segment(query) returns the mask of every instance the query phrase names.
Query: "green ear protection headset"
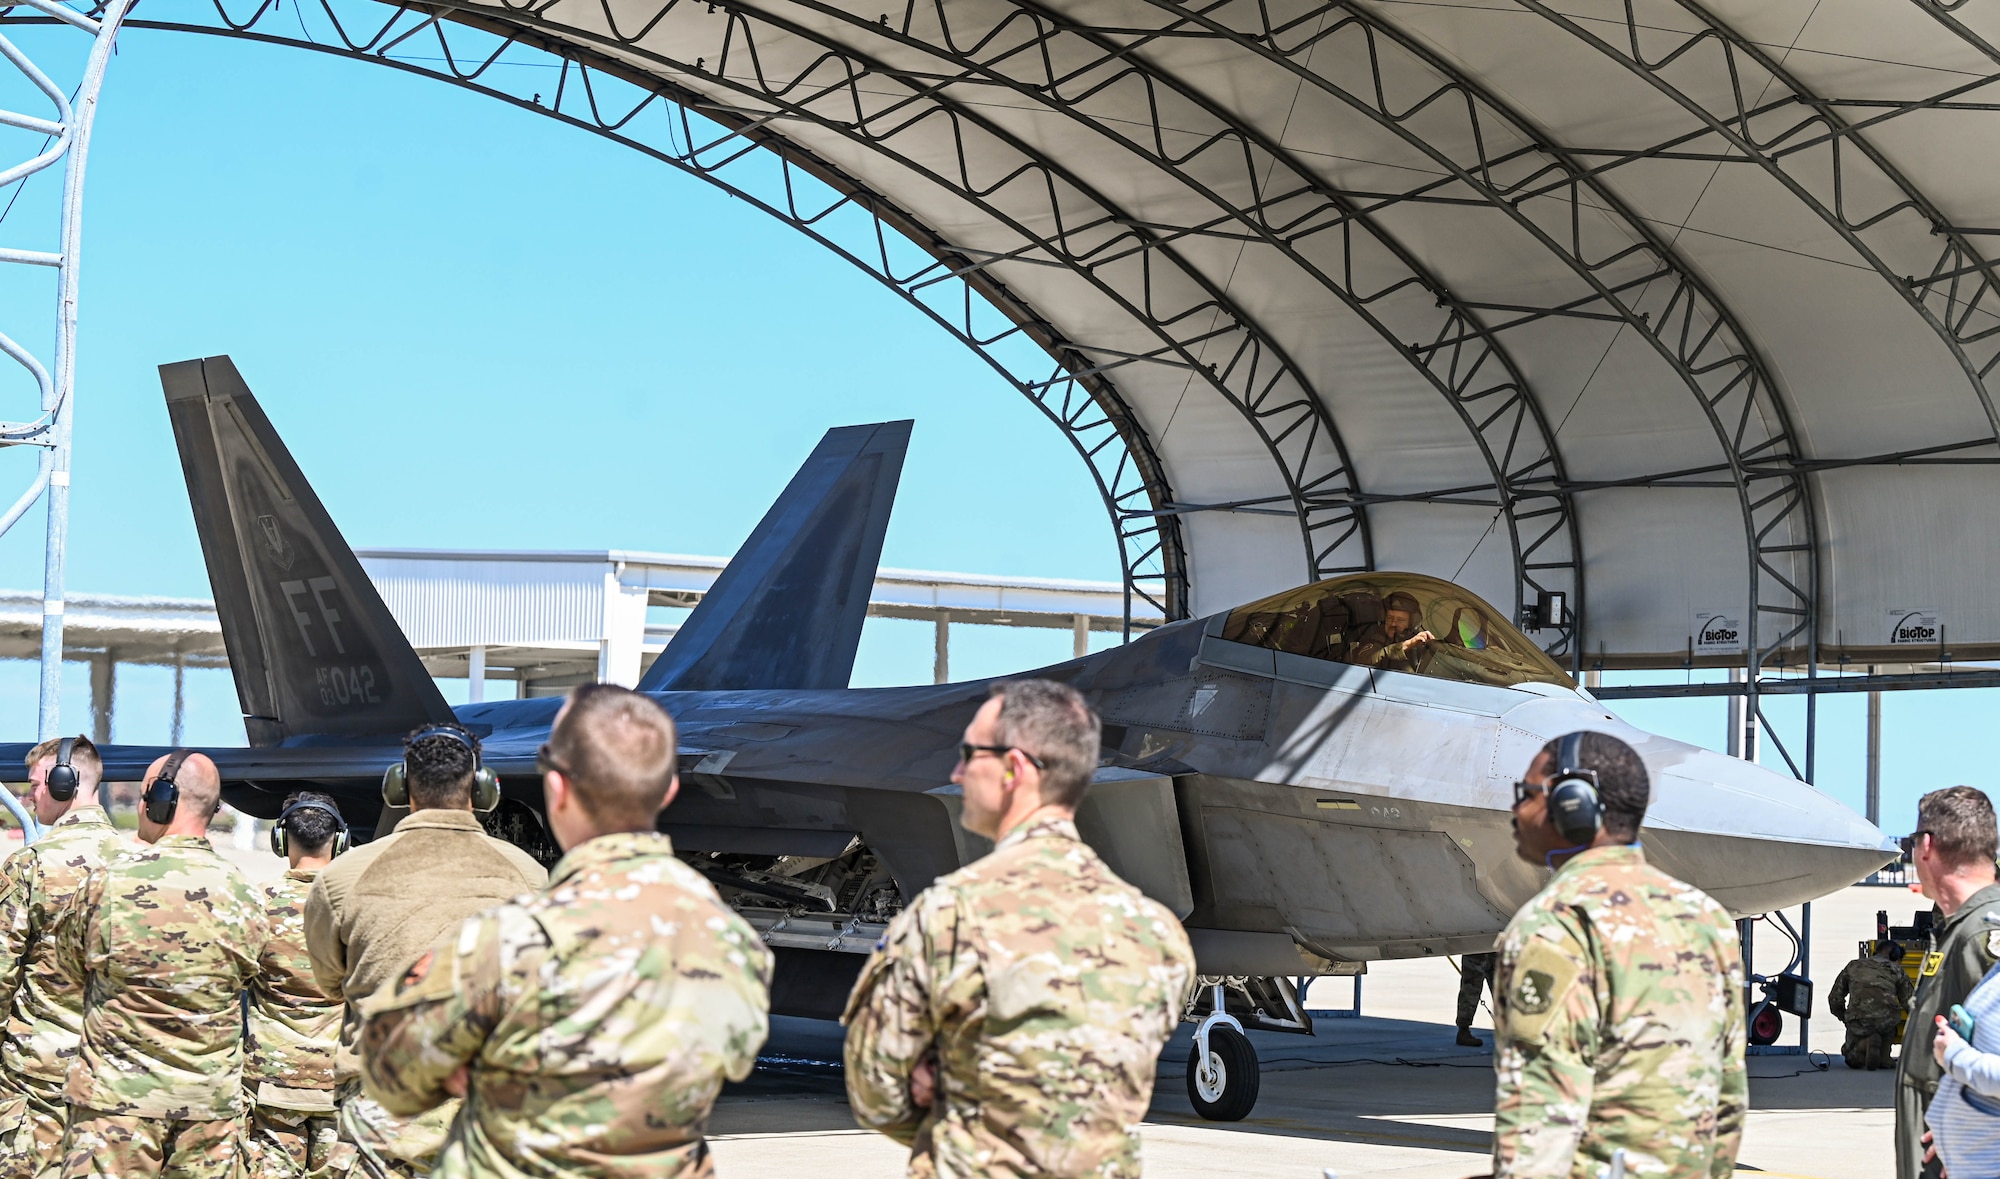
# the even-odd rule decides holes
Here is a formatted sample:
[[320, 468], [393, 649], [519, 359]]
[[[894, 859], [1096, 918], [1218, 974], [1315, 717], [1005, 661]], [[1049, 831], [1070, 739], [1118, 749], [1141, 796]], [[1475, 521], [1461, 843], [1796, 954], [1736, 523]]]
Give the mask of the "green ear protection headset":
[[[451, 724], [425, 726], [411, 734], [405, 741], [406, 757], [408, 748], [418, 742], [433, 737], [446, 737], [462, 745], [472, 756], [475, 765], [471, 804], [476, 811], [489, 812], [497, 808], [501, 798], [499, 779], [493, 771], [480, 764], [478, 740], [460, 726]], [[386, 805], [396, 808], [410, 807], [407, 760], [398, 760], [389, 766], [383, 775], [382, 796]]]
[[278, 857], [289, 857], [289, 832], [286, 827], [286, 820], [295, 813], [306, 810], [319, 811], [331, 815], [338, 827], [332, 841], [331, 854], [337, 857], [347, 849], [349, 837], [347, 824], [337, 807], [318, 799], [307, 798], [298, 800], [285, 807], [274, 822], [269, 836], [271, 849]]

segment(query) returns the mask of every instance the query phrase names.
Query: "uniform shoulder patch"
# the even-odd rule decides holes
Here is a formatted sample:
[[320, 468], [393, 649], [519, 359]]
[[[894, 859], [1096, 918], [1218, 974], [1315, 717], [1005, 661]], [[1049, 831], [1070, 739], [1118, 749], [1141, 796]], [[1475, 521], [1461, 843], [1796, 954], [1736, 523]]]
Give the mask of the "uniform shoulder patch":
[[1992, 960], [2000, 960], [2000, 929], [1991, 929], [1985, 936], [1985, 946], [1986, 956]]
[[1582, 972], [1579, 964], [1557, 947], [1537, 939], [1524, 948], [1511, 973], [1505, 998], [1505, 1031], [1514, 1040], [1533, 1043], [1539, 1042], [1568, 992]]

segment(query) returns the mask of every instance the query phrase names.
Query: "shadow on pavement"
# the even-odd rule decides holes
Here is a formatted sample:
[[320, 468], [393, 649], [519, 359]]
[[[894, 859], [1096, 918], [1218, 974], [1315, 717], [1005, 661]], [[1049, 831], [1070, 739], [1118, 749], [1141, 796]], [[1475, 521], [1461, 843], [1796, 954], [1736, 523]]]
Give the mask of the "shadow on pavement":
[[[1494, 1080], [1490, 1052], [1457, 1046], [1453, 1026], [1404, 1019], [1318, 1019], [1314, 1036], [1252, 1032], [1264, 1079], [1253, 1116], [1236, 1123], [1211, 1123], [1196, 1116], [1187, 1097], [1185, 1073], [1192, 1044], [1192, 1026], [1181, 1027], [1161, 1056], [1149, 1121], [1265, 1135], [1428, 1148], [1484, 1155], [1489, 1149]], [[754, 1073], [743, 1082], [725, 1086], [711, 1128], [717, 1134], [793, 1133], [855, 1130], [846, 1102], [841, 1059], [842, 1029], [834, 1022], [774, 1016], [771, 1035]], [[1756, 1110], [1883, 1110], [1893, 1105], [1893, 1072], [1849, 1071], [1836, 1056], [1824, 1072], [1803, 1056], [1752, 1058], [1751, 1106]]]

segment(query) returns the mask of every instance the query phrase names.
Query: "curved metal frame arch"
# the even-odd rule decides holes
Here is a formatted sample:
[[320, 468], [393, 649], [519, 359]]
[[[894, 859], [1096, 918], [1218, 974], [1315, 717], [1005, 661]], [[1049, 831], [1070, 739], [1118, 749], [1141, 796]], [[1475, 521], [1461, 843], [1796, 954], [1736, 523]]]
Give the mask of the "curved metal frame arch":
[[[247, 20], [237, 21], [211, 0], [219, 25], [153, 20], [126, 21], [129, 27], [224, 37], [302, 49], [384, 66], [467, 89], [610, 139], [698, 178], [787, 224], [876, 279], [969, 348], [1055, 424], [1090, 469], [1117, 538], [1127, 602], [1126, 627], [1130, 631], [1133, 596], [1150, 603], [1169, 621], [1188, 616], [1185, 550], [1164, 469], [1104, 368], [1066, 345], [1061, 334], [1026, 307], [982, 265], [929, 234], [925, 226], [820, 159], [761, 128], [761, 121], [713, 109], [704, 98], [557, 40], [530, 39], [521, 29], [493, 30], [454, 21], [454, 25], [497, 38], [490, 53], [454, 53], [436, 14], [391, 4], [394, 14], [371, 34], [351, 38], [326, 0], [320, 6], [342, 41], [338, 45], [254, 29], [280, 10], [275, 0], [262, 0]], [[556, 59], [562, 83], [580, 88], [586, 115], [542, 104], [540, 92], [524, 84], [512, 92], [490, 77], [503, 54], [514, 47]], [[723, 174], [752, 155], [777, 160], [776, 192], [764, 196]], [[388, 51], [426, 28], [437, 30], [443, 68], [388, 57]], [[634, 88], [639, 96], [623, 113], [607, 114], [592, 75]], [[641, 139], [634, 121], [655, 104], [668, 108], [667, 146]], [[1056, 363], [1048, 377], [1028, 371], [1013, 345], [1024, 339]], [[928, 262], [902, 274], [893, 256], [897, 240], [908, 241]], [[850, 209], [866, 217], [853, 243], [834, 238]], [[983, 301], [1009, 325], [989, 335], [975, 323]], [[833, 199], [809, 208], [800, 176], [826, 186]], [[725, 133], [698, 145], [692, 111], [704, 107], [699, 116]], [[406, 12], [421, 18], [417, 29], [396, 28]], [[0, 23], [41, 24], [44, 18], [6, 17]], [[1162, 584], [1157, 594], [1142, 588], [1154, 580]], [[935, 298], [939, 289], [955, 292], [955, 297]], [[1150, 508], [1132, 505], [1142, 495]]]
[[[1492, 476], [1497, 508], [1506, 517], [1517, 612], [1551, 572], [1562, 577], [1578, 612], [1584, 601], [1576, 521], [1567, 498], [1526, 480], [1567, 480], [1548, 422], [1512, 356], [1482, 321], [1354, 199], [1316, 178], [1285, 148], [1238, 122], [1210, 100], [1089, 28], [1023, 0], [975, 29], [954, 28], [944, 0], [907, 4], [899, 21], [887, 27], [817, 0], [793, 0], [802, 8], [921, 53], [1028, 99], [1128, 150], [1215, 206], [1223, 217], [1174, 230], [1176, 236], [1216, 234], [1241, 242], [1245, 233], [1275, 249], [1356, 314], [1430, 383], [1464, 425]], [[1441, 315], [1410, 344], [1370, 306], [1414, 284]], [[1143, 88], [1151, 126], [1129, 133], [1112, 120], [1091, 118], [1082, 107], [1132, 78]], [[1303, 241], [1337, 231], [1337, 275], [1302, 251]], [[1382, 256], [1401, 274], [1360, 290], [1355, 273], [1383, 262]], [[1205, 158], [1235, 173], [1217, 185], [1197, 177], [1189, 165]], [[1356, 265], [1355, 225], [1378, 246], [1378, 256]], [[1177, 136], [1196, 136], [1197, 146], [1174, 154], [1165, 147], [1169, 125]], [[1221, 194], [1232, 179], [1254, 197], [1248, 209]], [[1172, 120], [1161, 108], [1162, 91], [1182, 101]], [[1213, 122], [1198, 129], [1188, 127], [1187, 107]], [[1523, 521], [1540, 531], [1523, 547]], [[1569, 647], [1569, 626], [1563, 626], [1555, 650]], [[921, 14], [933, 40], [914, 34]], [[1234, 221], [1244, 232], [1225, 232], [1223, 222]], [[1002, 67], [1025, 64], [1025, 76]], [[1523, 513], [1522, 502], [1544, 501]]]
[[[1266, 4], [1222, 2], [1195, 9], [1184, 0], [1145, 0], [1172, 19], [1166, 28], [1133, 31], [1144, 39], [1189, 36], [1224, 39], [1323, 91], [1404, 141], [1442, 167], [1448, 178], [1405, 194], [1384, 195], [1381, 204], [1438, 199], [1432, 192], [1454, 182], [1517, 224], [1591, 289], [1589, 297], [1561, 306], [1532, 312], [1530, 317], [1567, 314], [1613, 319], [1638, 333], [1693, 394], [1724, 452], [1723, 466], [1604, 484], [1570, 485], [1569, 493], [1605, 486], [1692, 486], [1689, 476], [1725, 473], [1742, 509], [1747, 553], [1748, 643], [1752, 682], [1764, 659], [1801, 634], [1816, 643], [1818, 599], [1818, 531], [1815, 504], [1800, 472], [1788, 413], [1766, 368], [1733, 315], [1669, 246], [1584, 167], [1519, 113], [1396, 27], [1347, 0], [1330, 0], [1277, 23]], [[1303, 66], [1296, 58], [1347, 29], [1360, 29], [1371, 88], [1364, 97]], [[1391, 44], [1444, 81], [1405, 109], [1393, 109], [1383, 80], [1382, 51]], [[1417, 114], [1444, 106], [1462, 112], [1464, 136], [1480, 158], [1463, 164], [1407, 126]], [[1633, 244], [1596, 259], [1586, 257], [1580, 218], [1593, 212], [1614, 220]], [[1561, 192], [1569, 241], [1563, 242], [1522, 210], [1529, 197]], [[1673, 284], [1658, 316], [1626, 297], [1664, 279]], [[1482, 124], [1510, 130], [1527, 147], [1493, 156]], [[1599, 273], [1636, 256], [1651, 259], [1645, 273], [1612, 284]], [[1807, 586], [1801, 587], [1775, 564], [1804, 551]], [[1787, 622], [1767, 644], [1761, 639], [1759, 619], [1768, 612]], [[1230, 8], [1249, 14], [1254, 23], [1248, 29], [1233, 26], [1216, 15]], [[1796, 520], [1786, 533], [1805, 532], [1805, 544], [1771, 539], [1788, 520]], [[1767, 577], [1789, 602], [1769, 602], [1761, 591]], [[1763, 423], [1767, 437], [1751, 440], [1752, 418]], [[1552, 174], [1557, 179], [1536, 193], [1531, 187]], [[1283, 39], [1305, 29], [1294, 43]]]
[[[1985, 380], [2000, 363], [2000, 287], [1989, 260], [1857, 129], [1756, 44], [1744, 38], [1695, 0], [1669, 0], [1705, 26], [1652, 61], [1639, 49], [1642, 26], [1655, 39], [1678, 35], [1639, 21], [1637, 0], [1623, 5], [1627, 48], [1620, 49], [1538, 0], [1516, 1], [1642, 80], [1697, 119], [1745, 162], [1756, 164], [1824, 222], [1905, 299], [1943, 341], [1965, 373], [1998, 444], [2000, 440], [2000, 414]], [[1905, 279], [1860, 235], [1908, 209], [1925, 220], [1930, 234], [1945, 238], [1944, 249], [1921, 280]], [[1720, 115], [1663, 76], [1663, 71], [1711, 40], [1719, 47], [1732, 88], [1730, 110]], [[1903, 199], [1857, 220], [1849, 220], [1845, 205], [1847, 163], [1842, 144], [1850, 144]], [[1834, 208], [1781, 166], [1781, 160], [1822, 148], [1833, 181]], [[1738, 54], [1792, 93], [1791, 97], [1752, 106], [1746, 102]], [[1752, 123], [1796, 108], [1807, 112], [1761, 143], [1752, 132]], [[1978, 362], [1967, 349], [1987, 343], [1990, 355]], [[1980, 316], [1993, 323], [1982, 330], [1966, 330]], [[1818, 124], [1826, 133], [1808, 138], [1801, 133]], [[1929, 304], [1933, 297], [1943, 304], [1942, 313]], [[1969, 296], [1960, 293], [1963, 286], [1974, 288]]]
[[[1284, 481], [1304, 540], [1306, 580], [1374, 567], [1364, 496], [1356, 486], [1349, 454], [1334, 422], [1292, 358], [1219, 287], [1175, 251], [1170, 237], [1156, 232], [1072, 172], [1045, 159], [994, 121], [942, 96], [942, 85], [910, 78], [846, 45], [830, 44], [797, 24], [728, 0], [703, 0], [710, 12], [721, 11], [734, 26], [719, 38], [720, 55], [711, 69], [702, 55], [691, 65], [635, 43], [541, 20], [539, 13], [508, 6], [509, 20], [591, 41], [768, 104], [784, 119], [812, 124], [892, 161], [1019, 236], [1028, 249], [1009, 252], [1009, 262], [1040, 252], [1084, 281], [1162, 341], [1163, 348], [1139, 356], [1071, 340], [1082, 353], [1112, 356], [1105, 370], [1143, 361], [1184, 368], [1236, 408], [1265, 446]], [[956, 179], [889, 146], [889, 139], [941, 116], [946, 119], [959, 175]], [[767, 77], [751, 27], [764, 26], [820, 49], [820, 55], [789, 79]], [[1048, 203], [1034, 213], [1059, 229], [1041, 236], [989, 197], [1028, 175], [1037, 179], [1027, 188]], [[968, 126], [1018, 156], [986, 187], [975, 186], [965, 132]], [[1201, 301], [1175, 307], [1176, 293], [1156, 287], [1158, 256], [1204, 297]], [[876, 110], [862, 81], [871, 77], [908, 87], [910, 94]], [[1142, 292], [1130, 295], [1099, 271], [1137, 259]], [[1098, 211], [1083, 221], [1073, 221], [1062, 204], [1061, 189], [1081, 197]], [[836, 118], [809, 108], [809, 101], [835, 95], [852, 116]], [[729, 76], [729, 53], [745, 54], [754, 84]], [[1206, 343], [1234, 339], [1233, 351], [1221, 362], [1204, 361]], [[833, 82], [814, 83], [815, 72], [827, 61], [838, 65]], [[684, 0], [669, 0], [643, 27], [648, 31]], [[1338, 562], [1351, 541], [1358, 541], [1360, 564]], [[1207, 311], [1208, 325], [1179, 339], [1170, 328], [1190, 328]], [[1077, 248], [1070, 243], [1099, 231], [1110, 235]], [[907, 114], [902, 120], [878, 129], [876, 122]]]

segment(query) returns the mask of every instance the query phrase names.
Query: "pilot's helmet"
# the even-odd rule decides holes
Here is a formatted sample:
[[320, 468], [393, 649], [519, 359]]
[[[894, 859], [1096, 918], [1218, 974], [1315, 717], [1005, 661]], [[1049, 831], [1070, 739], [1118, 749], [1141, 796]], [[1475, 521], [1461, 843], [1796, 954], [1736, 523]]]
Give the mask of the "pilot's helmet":
[[1387, 595], [1383, 602], [1384, 612], [1395, 611], [1402, 612], [1414, 621], [1422, 618], [1422, 607], [1414, 595], [1403, 591], [1398, 591]]

